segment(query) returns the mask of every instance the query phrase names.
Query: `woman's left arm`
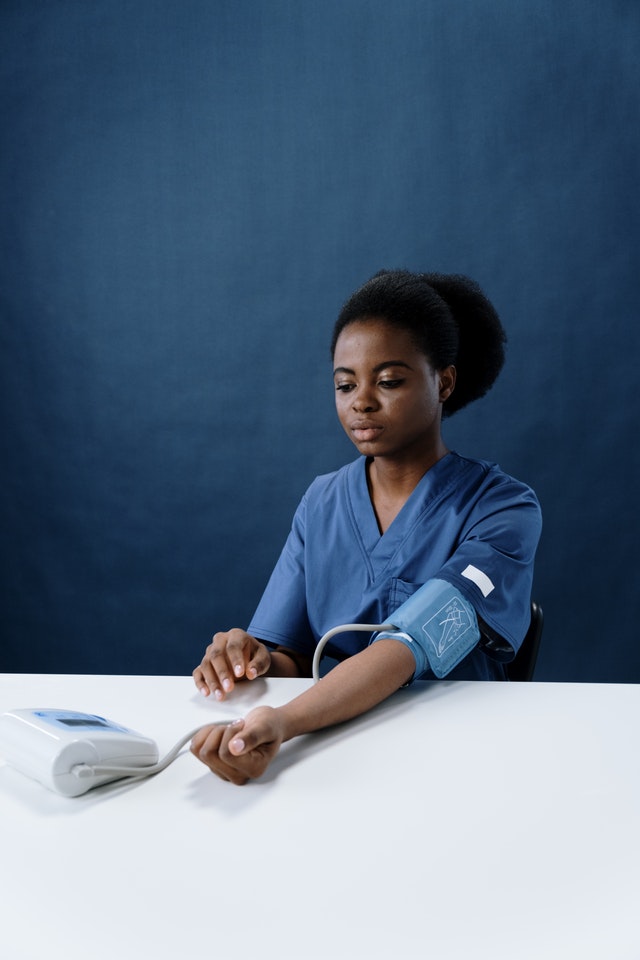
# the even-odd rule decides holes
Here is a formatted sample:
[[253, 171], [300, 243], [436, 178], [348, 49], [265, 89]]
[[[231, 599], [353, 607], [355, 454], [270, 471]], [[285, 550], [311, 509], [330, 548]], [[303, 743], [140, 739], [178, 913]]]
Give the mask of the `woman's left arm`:
[[198, 733], [192, 741], [191, 751], [215, 773], [223, 779], [239, 784], [260, 776], [276, 755], [282, 743], [299, 736], [352, 719], [364, 713], [390, 696], [414, 675], [415, 659], [409, 648], [398, 640], [382, 639], [336, 666], [316, 684], [288, 703], [278, 708], [260, 707], [254, 709], [245, 717], [226, 727], [208, 727]]

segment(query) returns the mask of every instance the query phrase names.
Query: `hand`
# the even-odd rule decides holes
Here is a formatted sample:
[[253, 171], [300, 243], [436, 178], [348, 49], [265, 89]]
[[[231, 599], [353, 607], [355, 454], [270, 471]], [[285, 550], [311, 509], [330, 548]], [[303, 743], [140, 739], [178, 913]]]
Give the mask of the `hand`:
[[252, 680], [267, 673], [271, 664], [271, 656], [268, 649], [255, 638], [239, 628], [226, 632], [221, 632], [214, 635], [212, 642], [207, 648], [201, 664], [193, 671], [193, 677], [196, 685], [202, 694], [207, 696], [212, 692], [217, 700], [224, 700], [225, 696], [234, 689], [234, 680], [246, 679]]
[[237, 720], [225, 727], [217, 725], [205, 727], [196, 734], [191, 743], [191, 752], [222, 779], [240, 785], [263, 774], [277, 753], [285, 737], [285, 726], [279, 710], [271, 707], [257, 707], [243, 719]]

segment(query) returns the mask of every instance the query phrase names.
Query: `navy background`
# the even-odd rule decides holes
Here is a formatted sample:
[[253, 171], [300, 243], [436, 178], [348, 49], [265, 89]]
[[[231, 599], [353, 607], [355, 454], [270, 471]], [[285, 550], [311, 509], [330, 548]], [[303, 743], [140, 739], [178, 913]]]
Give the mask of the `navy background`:
[[292, 513], [308, 482], [356, 454], [335, 420], [328, 348], [331, 327], [341, 302], [380, 266], [468, 273], [480, 282], [497, 307], [509, 332], [508, 364], [490, 396], [447, 422], [444, 437], [459, 453], [493, 460], [537, 489], [546, 519], [534, 589], [547, 617], [538, 680], [640, 681], [637, 628], [638, 538], [638, 142], [640, 8], [634, 0], [465, 0], [204, 0], [133, 2], [122, 0], [3, 0], [0, 9], [2, 103], [0, 264], [2, 572], [0, 670], [182, 674], [192, 671], [213, 631], [248, 622], [289, 528]]

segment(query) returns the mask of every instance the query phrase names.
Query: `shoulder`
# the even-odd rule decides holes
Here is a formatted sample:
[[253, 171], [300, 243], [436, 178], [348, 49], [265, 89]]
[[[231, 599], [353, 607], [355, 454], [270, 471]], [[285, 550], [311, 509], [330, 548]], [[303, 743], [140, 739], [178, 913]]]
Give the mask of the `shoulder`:
[[349, 487], [353, 485], [361, 475], [364, 476], [365, 457], [361, 457], [333, 471], [316, 477], [309, 486], [304, 494], [303, 501], [310, 503], [315, 503], [324, 499], [344, 495]]
[[458, 471], [458, 482], [455, 487], [455, 497], [460, 504], [465, 503], [468, 511], [468, 522], [472, 525], [479, 521], [488, 522], [497, 529], [504, 526], [512, 531], [528, 531], [534, 538], [539, 537], [542, 524], [541, 508], [536, 494], [528, 484], [507, 473], [497, 464], [489, 461], [465, 458], [454, 453], [455, 461], [454, 471]]
[[537, 502], [536, 496], [531, 487], [522, 481], [505, 472], [497, 463], [485, 460], [464, 457], [452, 451], [452, 470], [464, 484], [488, 490], [501, 491], [509, 495], [519, 494]]
[[294, 516], [293, 526], [301, 528], [314, 523], [324, 523], [328, 517], [344, 516], [344, 512], [350, 509], [349, 504], [360, 495], [358, 491], [364, 482], [366, 484], [364, 469], [364, 456], [334, 471], [317, 476], [308, 486], [299, 503]]

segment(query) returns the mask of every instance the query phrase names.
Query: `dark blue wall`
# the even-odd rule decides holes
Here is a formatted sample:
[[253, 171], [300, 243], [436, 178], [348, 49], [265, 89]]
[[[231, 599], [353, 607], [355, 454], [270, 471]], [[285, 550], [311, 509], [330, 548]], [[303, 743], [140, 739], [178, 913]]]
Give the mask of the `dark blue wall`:
[[185, 673], [193, 668], [214, 629], [246, 624], [288, 530], [291, 514], [309, 480], [354, 456], [335, 419], [327, 344], [335, 313], [351, 290], [381, 266], [466, 272], [482, 283], [502, 315], [510, 336], [508, 364], [493, 393], [447, 426], [448, 443], [462, 453], [492, 459], [536, 488], [546, 516], [535, 590], [547, 616], [539, 679], [640, 681], [636, 609], [640, 564], [638, 557], [638, 151], [640, 6], [633, 0], [465, 0], [139, 0], [3, 0], [0, 10], [2, 96], [0, 293], [2, 452], [2, 671]]

